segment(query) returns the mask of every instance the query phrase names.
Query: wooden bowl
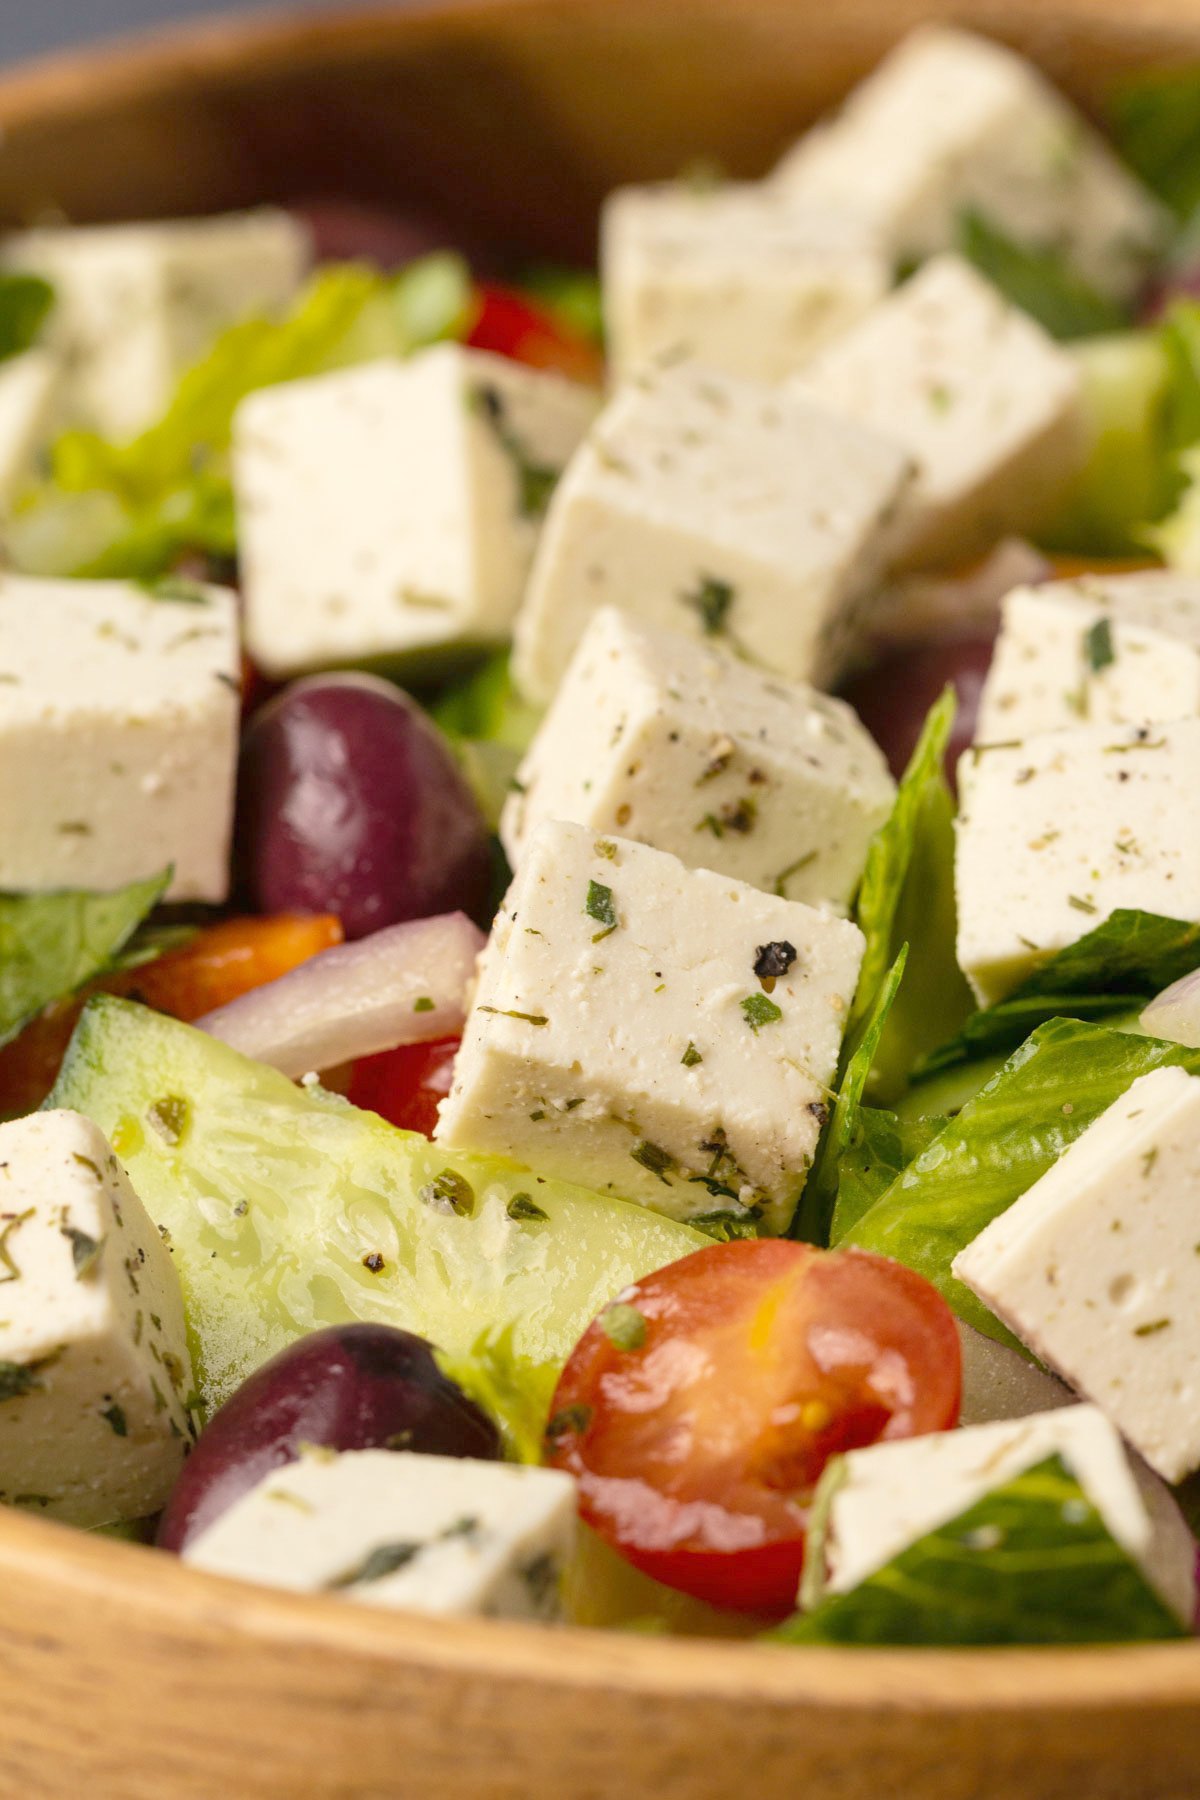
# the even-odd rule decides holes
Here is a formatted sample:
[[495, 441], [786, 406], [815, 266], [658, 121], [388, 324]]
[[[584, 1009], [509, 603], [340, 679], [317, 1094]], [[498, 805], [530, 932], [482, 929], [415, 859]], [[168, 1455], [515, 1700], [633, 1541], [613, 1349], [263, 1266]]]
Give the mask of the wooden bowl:
[[[417, 1800], [700, 1800], [750, 1792], [759, 1800], [1191, 1800], [1200, 1794], [1200, 1643], [1078, 1652], [833, 1652], [422, 1620], [247, 1588], [195, 1574], [167, 1557], [8, 1513], [0, 1521], [0, 1795], [48, 1800], [219, 1800], [409, 1796]], [[79, 220], [218, 208], [330, 191], [457, 216], [470, 236], [542, 254], [587, 255], [599, 197], [617, 180], [672, 173], [694, 156], [715, 154], [734, 172], [758, 173], [815, 112], [837, 98], [910, 24], [943, 11], [925, 0], [475, 0], [474, 4], [211, 24], [128, 47], [62, 57], [0, 78], [0, 215], [12, 223], [54, 207]], [[1085, 103], [1096, 103], [1113, 75], [1136, 62], [1200, 56], [1200, 0], [958, 0], [953, 13], [1028, 50]]]

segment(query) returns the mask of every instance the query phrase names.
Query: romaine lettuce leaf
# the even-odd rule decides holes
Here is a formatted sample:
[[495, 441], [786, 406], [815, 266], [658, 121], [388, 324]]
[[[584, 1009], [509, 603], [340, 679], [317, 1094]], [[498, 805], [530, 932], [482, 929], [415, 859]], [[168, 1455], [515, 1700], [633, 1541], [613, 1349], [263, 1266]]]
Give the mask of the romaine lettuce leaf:
[[974, 1013], [953, 1038], [922, 1059], [913, 1072], [915, 1082], [976, 1058], [1015, 1048], [1039, 1025], [1056, 1016], [1090, 1021], [1139, 1009], [1164, 988], [1200, 965], [1200, 925], [1124, 908], [1053, 957], [1003, 1001]]
[[811, 1612], [797, 1614], [771, 1636], [777, 1641], [800, 1644], [947, 1646], [1037, 1644], [1099, 1644], [1183, 1638], [1187, 1633], [1124, 1549], [1112, 1537], [1098, 1511], [1060, 1456], [1052, 1456], [994, 1490], [952, 1521], [927, 1534], [848, 1593], [826, 1596]]
[[1058, 250], [1018, 244], [978, 211], [969, 210], [959, 219], [958, 250], [1012, 302], [1037, 320], [1050, 335], [1063, 341], [1119, 330], [1130, 322], [1127, 312], [1106, 296], [1096, 291], [1074, 270]]
[[508, 652], [500, 652], [489, 658], [464, 679], [449, 687], [432, 707], [432, 716], [448, 739], [492, 831], [498, 827], [501, 810], [513, 784], [519, 764], [539, 725], [542, 713], [520, 697], [511, 681]]
[[43, 279], [30, 273], [14, 272], [0, 275], [0, 362], [24, 352], [35, 344], [45, 321], [54, 304], [54, 289]]
[[1017, 1342], [950, 1270], [956, 1254], [1026, 1191], [1079, 1135], [1141, 1075], [1170, 1064], [1200, 1074], [1200, 1051], [1065, 1018], [1044, 1023], [896, 1178], [879, 1199], [835, 1243], [852, 1244], [893, 1257], [929, 1278], [962, 1318], [999, 1342]]
[[885, 1026], [904, 974], [908, 951], [905, 944], [873, 997], [872, 1007], [844, 1043], [836, 1092], [813, 1165], [804, 1187], [790, 1235], [823, 1246], [827, 1244], [839, 1186], [840, 1165], [855, 1135], [866, 1083], [875, 1059]]
[[599, 347], [603, 347], [604, 337], [602, 298], [599, 278], [593, 272], [545, 264], [527, 271], [519, 285], [570, 329]]
[[954, 959], [953, 808], [941, 766], [955, 715], [954, 690], [947, 688], [930, 712], [899, 787], [893, 811], [871, 843], [854, 915], [866, 938], [866, 951], [845, 1035], [853, 1042], [903, 944], [909, 945], [905, 973], [877, 1046], [869, 1083], [872, 1098], [887, 1099], [901, 1090], [916, 1059], [955, 1031], [971, 1011], [971, 995]]
[[165, 572], [187, 551], [227, 557], [237, 549], [228, 459], [234, 413], [250, 392], [389, 354], [402, 354], [454, 332], [468, 312], [470, 286], [466, 268], [456, 256], [440, 255], [420, 260], [391, 278], [358, 264], [333, 264], [316, 273], [284, 319], [249, 318], [223, 332], [206, 356], [184, 375], [162, 419], [131, 441], [120, 445], [83, 430], [67, 430], [52, 445], [50, 478], [24, 500], [6, 530], [6, 547], [14, 564], [32, 574], [149, 578]]
[[1183, 220], [1188, 219], [1200, 205], [1200, 67], [1192, 66], [1147, 70], [1125, 78], [1108, 98], [1109, 125], [1118, 152], [1142, 180]]
[[921, 1153], [949, 1122], [940, 1116], [903, 1118], [891, 1111], [863, 1106], [858, 1109], [849, 1141], [837, 1164], [838, 1185], [830, 1236], [835, 1242], [845, 1237], [905, 1168]]
[[38, 894], [0, 894], [0, 1046], [9, 1042], [49, 1003], [69, 995], [94, 978], [123, 965], [121, 954], [169, 884], [169, 870], [114, 892], [68, 890]]

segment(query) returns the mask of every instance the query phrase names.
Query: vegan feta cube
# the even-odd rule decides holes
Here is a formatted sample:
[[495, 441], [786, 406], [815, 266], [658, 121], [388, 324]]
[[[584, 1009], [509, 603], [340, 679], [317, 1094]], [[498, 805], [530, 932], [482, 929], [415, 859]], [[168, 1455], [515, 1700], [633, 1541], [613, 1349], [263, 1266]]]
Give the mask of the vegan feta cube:
[[923, 1537], [961, 1516], [985, 1497], [1053, 1456], [1061, 1459], [1099, 1513], [1111, 1537], [1138, 1567], [1168, 1609], [1190, 1629], [1195, 1608], [1195, 1546], [1178, 1508], [1147, 1492], [1147, 1480], [1135, 1471], [1115, 1429], [1100, 1409], [1087, 1405], [1072, 1405], [1017, 1419], [873, 1445], [850, 1452], [829, 1468], [823, 1493], [819, 1487], [813, 1513], [820, 1522], [810, 1541], [811, 1568], [806, 1568], [804, 1595], [837, 1594], [852, 1590]]
[[191, 1380], [181, 1294], [169, 1252], [101, 1132], [88, 1119], [69, 1111], [48, 1111], [0, 1124], [0, 1500], [87, 1527], [139, 1518], [161, 1509], [179, 1472], [191, 1430], [186, 1409]]
[[1002, 603], [1001, 628], [980, 700], [976, 731], [977, 743], [1019, 739], [1034, 733], [1074, 728], [1082, 722], [1117, 724], [1200, 715], [1200, 579], [1164, 569], [1104, 577], [1100, 575], [1013, 590]]
[[1035, 1184], [957, 1255], [953, 1270], [1040, 1357], [1106, 1413], [1154, 1470], [1173, 1483], [1200, 1466], [1200, 1347], [1195, 1338], [1200, 1309], [1200, 1253], [1196, 1250], [1200, 1212], [1200, 1080], [1178, 1067], [1164, 1067], [1140, 1078], [1079, 1137]]
[[156, 593], [126, 582], [50, 581], [0, 574], [0, 888], [79, 887], [105, 891], [174, 865], [170, 899], [220, 902], [227, 896], [239, 719], [240, 662], [236, 598], [225, 590], [167, 583]]
[[1084, 936], [1120, 908], [1138, 909], [1188, 921], [1200, 921], [1200, 719], [1187, 719], [1152, 725], [1088, 726], [968, 749], [958, 764], [960, 802], [956, 856], [959, 963], [983, 1005], [996, 1002], [1055, 953]]
[[50, 436], [60, 392], [60, 368], [57, 358], [45, 350], [32, 349], [0, 363], [0, 510], [7, 510], [34, 472], [37, 456]]
[[882, 560], [886, 531], [912, 472], [904, 450], [861, 427], [766, 386], [686, 365], [644, 371], [617, 393], [578, 450], [552, 501], [515, 633], [513, 677], [531, 700], [548, 703], [594, 610], [616, 604], [648, 622], [709, 638], [777, 673], [823, 686], [834, 676]]
[[441, 1615], [553, 1620], [559, 1616], [561, 1579], [574, 1547], [576, 1523], [575, 1481], [557, 1470], [377, 1449], [340, 1453], [316, 1450], [270, 1473], [187, 1546], [183, 1560], [212, 1573], [301, 1592], [327, 1592], [365, 1605]]
[[403, 361], [388, 360], [255, 393], [240, 407], [235, 424], [234, 466], [249, 650], [268, 675], [281, 678], [315, 668], [446, 652], [451, 647], [502, 640], [509, 631], [522, 593], [550, 489], [594, 416], [597, 398], [582, 385], [459, 345], [442, 345]]
[[896, 791], [882, 754], [848, 705], [812, 689], [764, 674], [710, 644], [643, 624], [612, 607], [594, 615], [561, 687], [522, 765], [502, 817], [501, 833], [511, 865], [517, 867], [527, 837], [544, 819], [564, 819], [668, 850], [687, 866], [708, 868], [787, 898], [847, 907], [861, 875], [869, 841], [890, 812]]
[[0, 267], [42, 275], [55, 288], [55, 302], [43, 334], [47, 346], [63, 358], [67, 375], [67, 394], [78, 422], [120, 440], [134, 435], [161, 415], [182, 373], [205, 353], [222, 329], [248, 316], [279, 311], [291, 301], [312, 258], [308, 231], [292, 214], [268, 207], [241, 214], [132, 224], [42, 228], [9, 236], [0, 247]]
[[715, 1214], [754, 1219], [773, 1232], [787, 1226], [816, 1148], [865, 943], [854, 924], [705, 870], [691, 870], [665, 852], [559, 821], [546, 821], [532, 834], [482, 960], [478, 987], [435, 1136], [443, 1143], [507, 1154], [547, 1175], [559, 1175], [683, 1219]]
[[1079, 371], [1072, 357], [960, 257], [947, 255], [935, 259], [824, 350], [795, 378], [793, 390], [900, 443], [911, 456], [918, 471], [897, 523], [893, 557], [909, 565], [949, 564], [987, 551], [1003, 534], [1033, 531], [1054, 510], [1082, 461], [1085, 447]]
[[733, 183], [702, 187], [681, 182], [619, 189], [607, 199], [602, 217], [601, 262], [607, 343], [613, 374], [622, 379], [651, 358], [687, 356], [724, 372], [777, 383], [804, 363], [814, 350], [859, 318], [891, 285], [891, 261], [873, 229], [850, 212], [797, 206], [763, 184]]
[[794, 200], [860, 212], [887, 235], [898, 261], [918, 259], [955, 246], [963, 213], [973, 209], [1020, 244], [1060, 249], [1088, 282], [1117, 299], [1132, 298], [1168, 234], [1165, 212], [1078, 112], [1031, 63], [997, 42], [950, 26], [930, 25], [911, 33], [851, 94], [839, 112], [807, 133], [783, 160], [773, 180]]

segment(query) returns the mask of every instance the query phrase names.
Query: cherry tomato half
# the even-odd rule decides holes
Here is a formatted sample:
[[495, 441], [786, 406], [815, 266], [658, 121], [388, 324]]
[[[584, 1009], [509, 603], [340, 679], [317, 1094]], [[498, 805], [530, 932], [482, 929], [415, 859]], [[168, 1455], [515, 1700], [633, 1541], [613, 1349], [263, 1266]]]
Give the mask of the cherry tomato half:
[[565, 325], [552, 314], [520, 291], [487, 283], [477, 290], [479, 311], [466, 340], [469, 346], [503, 355], [536, 368], [554, 371], [578, 381], [597, 386], [603, 381], [604, 367], [600, 352], [591, 342]]
[[858, 1250], [824, 1252], [802, 1244], [765, 1238], [707, 1247], [649, 1276], [623, 1292], [585, 1332], [559, 1380], [547, 1429], [547, 1460], [578, 1478], [582, 1517], [626, 1559], [659, 1581], [719, 1606], [781, 1615], [793, 1607], [803, 1562], [808, 1507], [818, 1478], [831, 1455], [870, 1443], [951, 1428], [957, 1420], [962, 1377], [958, 1333], [947, 1303], [921, 1276], [890, 1260]]
[[353, 1067], [347, 1097], [356, 1106], [376, 1113], [395, 1126], [431, 1136], [437, 1120], [438, 1102], [449, 1093], [460, 1039], [452, 1037], [402, 1047], [358, 1060]]

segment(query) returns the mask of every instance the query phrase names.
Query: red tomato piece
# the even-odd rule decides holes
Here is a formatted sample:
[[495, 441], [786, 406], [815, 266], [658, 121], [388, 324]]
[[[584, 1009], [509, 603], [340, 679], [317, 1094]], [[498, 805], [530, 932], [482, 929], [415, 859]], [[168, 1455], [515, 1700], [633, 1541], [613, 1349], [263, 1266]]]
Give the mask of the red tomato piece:
[[539, 369], [550, 370], [591, 385], [601, 385], [605, 367], [600, 352], [589, 340], [569, 328], [550, 312], [517, 290], [487, 283], [477, 289], [478, 314], [466, 340], [469, 346], [499, 354]]
[[812, 1490], [831, 1455], [871, 1443], [951, 1428], [958, 1418], [962, 1363], [956, 1324], [943, 1298], [922, 1276], [881, 1256], [853, 1250], [828, 1252], [785, 1240], [763, 1239], [712, 1245], [650, 1275], [621, 1294], [588, 1328], [568, 1361], [556, 1391], [547, 1432], [547, 1460], [577, 1477], [583, 1518], [627, 1560], [657, 1580], [718, 1606], [782, 1616], [796, 1603]]
[[393, 1125], [431, 1137], [437, 1120], [438, 1102], [450, 1092], [456, 1054], [461, 1040], [456, 1036], [402, 1047], [359, 1060], [353, 1067], [347, 1096], [355, 1106], [377, 1113]]

